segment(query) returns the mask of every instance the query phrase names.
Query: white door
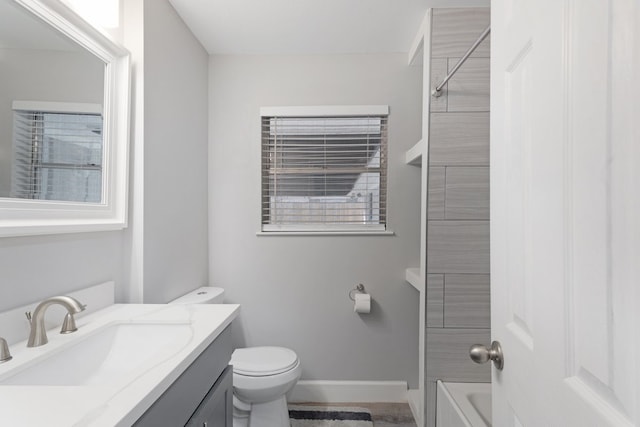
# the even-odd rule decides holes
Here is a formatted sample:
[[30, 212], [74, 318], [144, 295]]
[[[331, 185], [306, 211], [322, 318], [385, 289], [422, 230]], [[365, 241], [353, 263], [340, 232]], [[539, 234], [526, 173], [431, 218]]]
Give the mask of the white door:
[[504, 370], [493, 368], [494, 426], [568, 426], [640, 426], [640, 197], [640, 0], [493, 0], [492, 5], [491, 121], [491, 217], [492, 336], [503, 344]]

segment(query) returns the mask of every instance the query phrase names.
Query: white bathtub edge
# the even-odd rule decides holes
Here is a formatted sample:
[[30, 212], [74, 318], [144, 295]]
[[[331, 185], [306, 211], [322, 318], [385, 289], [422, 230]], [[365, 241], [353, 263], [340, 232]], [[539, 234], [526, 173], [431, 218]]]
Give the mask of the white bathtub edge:
[[[490, 396], [492, 386], [488, 383], [453, 383], [438, 381], [437, 402], [437, 427], [491, 427], [490, 418], [490, 401], [488, 408], [483, 410], [489, 413], [482, 414], [480, 409], [475, 406], [470, 399], [470, 396], [477, 395]], [[485, 417], [489, 421], [485, 422]]]
[[437, 380], [437, 397], [436, 420], [436, 427], [472, 427], [467, 418], [460, 408], [455, 399], [441, 380]]

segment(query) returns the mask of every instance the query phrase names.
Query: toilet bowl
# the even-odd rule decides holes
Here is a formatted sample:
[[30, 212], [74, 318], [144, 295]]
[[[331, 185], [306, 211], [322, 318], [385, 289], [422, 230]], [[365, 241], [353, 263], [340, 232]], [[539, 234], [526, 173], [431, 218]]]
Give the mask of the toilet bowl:
[[251, 347], [236, 349], [232, 354], [234, 398], [234, 427], [290, 427], [287, 405], [286, 395], [296, 385], [301, 373], [301, 367], [296, 353], [289, 349], [281, 347]]
[[[233, 427], [290, 427], [287, 405], [287, 396], [296, 384], [301, 374], [301, 367], [296, 353], [292, 350], [282, 347], [263, 346], [257, 347], [238, 348], [233, 352], [230, 363], [233, 367]], [[171, 302], [178, 304], [218, 304], [223, 303], [224, 289], [212, 287], [203, 287], [195, 290]]]

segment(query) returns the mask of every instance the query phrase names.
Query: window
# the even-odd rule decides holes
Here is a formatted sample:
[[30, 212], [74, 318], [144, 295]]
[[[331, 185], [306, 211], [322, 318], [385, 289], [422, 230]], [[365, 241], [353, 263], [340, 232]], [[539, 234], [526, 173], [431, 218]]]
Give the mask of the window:
[[[39, 107], [38, 103], [22, 103], [16, 108], [14, 102], [14, 128], [11, 197], [30, 199], [66, 201], [100, 203], [102, 199], [102, 115], [95, 110], [100, 110], [100, 106], [80, 104], [87, 110], [94, 110], [89, 112], [51, 112]], [[67, 104], [56, 104], [59, 107]]]
[[344, 232], [384, 231], [386, 227], [387, 131], [388, 107], [384, 106], [368, 107], [317, 107], [263, 108], [262, 113], [262, 230], [266, 232], [281, 231]]

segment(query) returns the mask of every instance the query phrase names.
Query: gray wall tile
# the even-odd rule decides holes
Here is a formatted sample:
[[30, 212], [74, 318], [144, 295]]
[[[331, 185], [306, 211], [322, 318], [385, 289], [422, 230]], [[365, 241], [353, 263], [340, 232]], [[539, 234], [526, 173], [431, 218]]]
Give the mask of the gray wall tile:
[[[429, 154], [429, 191], [427, 277], [426, 385], [425, 402], [427, 413], [425, 423], [427, 427], [435, 427], [436, 380], [472, 382], [490, 382], [490, 365], [476, 365], [468, 357], [469, 346], [476, 343], [490, 344], [489, 271], [489, 58], [490, 42], [487, 38], [450, 81], [439, 98], [430, 97]], [[466, 8], [462, 9], [433, 9], [431, 55], [431, 89], [441, 81], [491, 21], [489, 8]]]
[[[490, 62], [489, 58], [469, 58], [449, 81], [447, 85], [447, 111], [451, 112], [472, 111], [489, 111], [490, 66]], [[450, 71], [460, 58], [448, 58], [448, 67]]]
[[445, 219], [445, 167], [431, 167], [429, 170], [429, 180], [428, 185], [429, 189], [428, 210], [428, 219]]
[[478, 220], [489, 219], [489, 167], [446, 167], [446, 184], [445, 219], [474, 219]]
[[429, 148], [429, 161], [431, 166], [458, 165], [489, 165], [489, 112], [472, 112], [470, 113], [431, 113]]
[[427, 328], [427, 369], [426, 374], [428, 379], [433, 380], [441, 379], [445, 381], [474, 382], [490, 382], [491, 378], [490, 364], [476, 364], [469, 358], [469, 347], [474, 344], [490, 345], [490, 329], [449, 329]]
[[[448, 73], [448, 58], [432, 58], [431, 63], [431, 84], [429, 93], [439, 84], [441, 83]], [[447, 86], [446, 84], [442, 90], [442, 95], [439, 97], [430, 96], [430, 112], [442, 112], [447, 111], [447, 98], [446, 93]]]
[[427, 280], [427, 297], [426, 308], [427, 312], [426, 317], [427, 327], [438, 327], [442, 328], [444, 324], [444, 275], [440, 274], [429, 274]]
[[486, 275], [464, 274], [466, 275], [452, 274], [445, 275], [444, 309], [444, 326], [447, 328], [490, 328], [490, 275]]
[[489, 274], [489, 221], [428, 221], [428, 248], [427, 273], [470, 273]]
[[[450, 8], [433, 9], [431, 52], [432, 57], [461, 57], [471, 46], [474, 43], [490, 22], [490, 8], [466, 8], [462, 9]], [[484, 57], [488, 58], [490, 55], [490, 37], [487, 37], [483, 42], [475, 51], [472, 57]]]

